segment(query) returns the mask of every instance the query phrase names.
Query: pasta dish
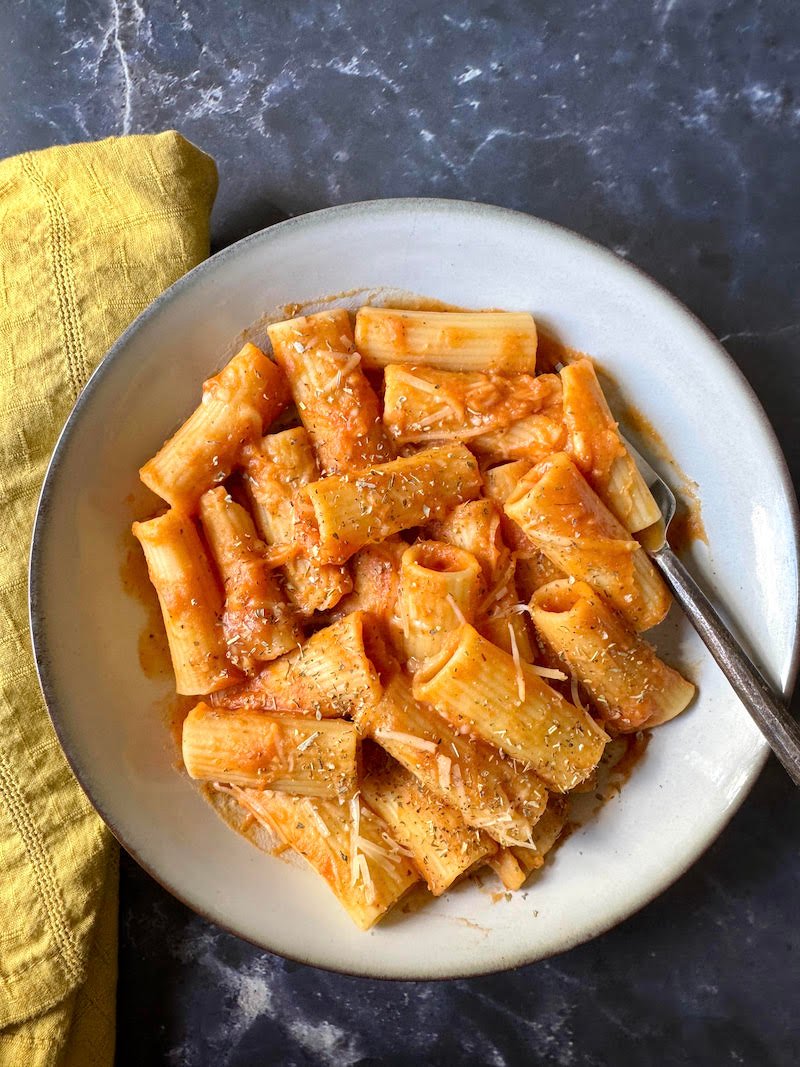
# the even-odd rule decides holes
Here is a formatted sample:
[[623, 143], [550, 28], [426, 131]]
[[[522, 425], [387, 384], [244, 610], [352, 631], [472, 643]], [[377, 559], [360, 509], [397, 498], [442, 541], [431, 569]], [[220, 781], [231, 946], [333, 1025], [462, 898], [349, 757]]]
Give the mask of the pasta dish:
[[178, 693], [198, 698], [182, 725], [182, 757], [188, 775], [225, 795], [309, 862], [362, 930], [374, 925], [417, 882], [438, 896], [466, 874], [489, 864], [509, 891], [522, 886], [563, 832], [568, 794], [591, 789], [609, 739], [662, 724], [687, 708], [695, 689], [641, 635], [666, 617], [671, 597], [637, 537], [661, 516], [621, 437], [590, 359], [577, 356], [559, 367], [537, 367], [537, 328], [530, 313], [413, 311], [365, 306], [354, 317], [338, 308], [269, 325], [270, 355], [248, 343], [203, 388], [200, 405], [139, 473], [163, 503], [156, 516], [133, 524], [163, 615]]

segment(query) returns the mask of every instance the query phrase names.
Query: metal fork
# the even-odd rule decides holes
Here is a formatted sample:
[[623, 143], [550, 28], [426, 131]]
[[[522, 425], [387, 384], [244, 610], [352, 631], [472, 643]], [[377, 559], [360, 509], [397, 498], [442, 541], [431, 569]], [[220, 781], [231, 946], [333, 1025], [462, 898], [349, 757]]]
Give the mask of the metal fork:
[[706, 595], [668, 544], [666, 534], [676, 510], [676, 499], [671, 489], [630, 442], [625, 441], [661, 512], [663, 522], [647, 530], [644, 547], [663, 575], [672, 592], [703, 641], [795, 784], [800, 786], [800, 725], [773, 691], [721, 618]]

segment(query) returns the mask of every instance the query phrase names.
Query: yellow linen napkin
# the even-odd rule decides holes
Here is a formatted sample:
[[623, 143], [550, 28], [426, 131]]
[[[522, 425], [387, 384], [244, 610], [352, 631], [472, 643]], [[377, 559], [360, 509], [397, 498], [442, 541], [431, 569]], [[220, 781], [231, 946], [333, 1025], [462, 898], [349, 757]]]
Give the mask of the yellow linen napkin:
[[215, 162], [174, 131], [49, 149], [0, 161], [0, 643], [0, 1065], [110, 1064], [113, 1056], [116, 967], [117, 852], [112, 840], [71, 773], [54, 734], [41, 697], [31, 653], [27, 619], [27, 560], [32, 522], [40, 485], [57, 435], [92, 370], [122, 331], [159, 293], [209, 254], [209, 217], [217, 186]]

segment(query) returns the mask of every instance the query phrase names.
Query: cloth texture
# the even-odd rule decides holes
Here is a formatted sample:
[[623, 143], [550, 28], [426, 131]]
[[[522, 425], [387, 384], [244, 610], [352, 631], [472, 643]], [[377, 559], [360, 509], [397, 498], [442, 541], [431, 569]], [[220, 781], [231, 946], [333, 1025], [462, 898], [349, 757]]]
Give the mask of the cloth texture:
[[56, 438], [89, 375], [123, 330], [164, 289], [209, 254], [210, 213], [218, 185], [215, 162], [175, 132], [57, 147], [0, 161], [0, 549], [0, 1067], [107, 1064], [113, 1061], [116, 969], [118, 852], [111, 836], [78, 785], [59, 746], [40, 693], [31, 651], [27, 613], [27, 561], [37, 497]]

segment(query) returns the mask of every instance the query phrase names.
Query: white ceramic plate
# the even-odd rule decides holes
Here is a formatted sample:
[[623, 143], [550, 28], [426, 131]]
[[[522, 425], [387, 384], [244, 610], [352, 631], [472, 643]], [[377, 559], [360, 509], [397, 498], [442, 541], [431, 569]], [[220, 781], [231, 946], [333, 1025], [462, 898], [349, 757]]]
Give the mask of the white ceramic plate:
[[119, 573], [125, 537], [139, 494], [136, 471], [197, 402], [199, 386], [250, 324], [281, 304], [367, 287], [395, 287], [466, 306], [529, 309], [568, 344], [593, 354], [616, 378], [628, 399], [659, 429], [680, 467], [698, 483], [710, 548], [695, 543], [689, 564], [743, 628], [772, 680], [789, 690], [795, 674], [798, 590], [795, 505], [789, 477], [771, 429], [753, 394], [720, 345], [677, 301], [628, 264], [577, 235], [531, 217], [492, 207], [438, 200], [396, 200], [333, 208], [291, 220], [250, 237], [202, 264], [159, 298], [114, 346], [83, 393], [60, 439], [44, 486], [34, 536], [31, 577], [32, 628], [42, 687], [63, 748], [92, 802], [126, 848], [166, 887], [193, 908], [264, 948], [316, 965], [369, 976], [431, 978], [477, 974], [533, 961], [597, 935], [631, 914], [675, 880], [708, 846], [742, 801], [767, 756], [765, 742], [686, 623], [674, 616], [665, 638], [699, 685], [699, 700], [683, 717], [656, 731], [646, 754], [620, 795], [566, 842], [529, 890], [495, 904], [486, 889], [469, 882], [413, 914], [395, 917], [369, 934], [359, 933], [315, 874], [260, 852], [230, 830], [174, 766], [175, 754], [157, 705], [170, 686], [143, 677], [136, 644], [145, 621], [141, 605], [124, 594]]

